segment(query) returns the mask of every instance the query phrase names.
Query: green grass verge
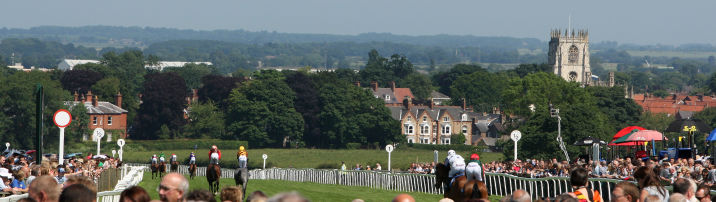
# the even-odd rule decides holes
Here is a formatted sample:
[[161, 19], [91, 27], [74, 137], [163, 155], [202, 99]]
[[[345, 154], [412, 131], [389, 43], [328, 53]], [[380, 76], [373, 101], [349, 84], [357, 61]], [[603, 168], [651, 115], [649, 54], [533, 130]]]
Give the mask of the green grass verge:
[[[267, 167], [294, 168], [339, 168], [341, 161], [344, 161], [349, 168], [353, 167], [357, 164], [375, 166], [376, 163], [380, 163], [383, 169], [387, 169], [388, 165], [387, 161], [388, 153], [383, 150], [339, 150], [317, 149], [249, 149], [249, 168], [261, 168], [263, 162], [261, 156], [263, 154], [268, 154]], [[396, 169], [406, 170], [413, 162], [433, 162], [433, 150], [409, 148], [410, 147], [401, 147], [394, 150], [391, 155], [392, 167]], [[174, 150], [152, 151], [124, 151], [124, 162], [149, 163], [152, 154], [163, 152], [168, 155], [176, 153], [179, 159], [183, 161], [187, 159], [189, 154], [192, 150]], [[235, 168], [238, 164], [236, 160], [236, 148], [220, 148], [222, 151], [221, 167]], [[502, 160], [504, 154], [500, 153], [493, 153], [479, 152], [482, 161], [486, 162]], [[208, 163], [208, 150], [197, 150], [197, 160], [200, 165], [204, 165]], [[468, 159], [471, 151], [457, 151], [457, 153]], [[447, 151], [440, 151], [439, 156], [439, 161], [443, 161]]]

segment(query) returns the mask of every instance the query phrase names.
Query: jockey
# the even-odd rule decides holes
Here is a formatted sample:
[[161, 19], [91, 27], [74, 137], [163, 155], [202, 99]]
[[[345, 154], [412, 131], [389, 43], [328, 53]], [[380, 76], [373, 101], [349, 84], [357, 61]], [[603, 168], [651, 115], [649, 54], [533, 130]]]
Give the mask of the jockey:
[[151, 158], [151, 163], [153, 164], [157, 164], [157, 155], [155, 154], [153, 154]]
[[463, 158], [463, 157], [458, 154], [456, 154], [454, 150], [449, 150], [448, 152], [448, 156], [445, 161], [447, 166], [450, 168], [449, 177], [452, 178], [463, 175], [465, 170], [465, 162]]
[[164, 153], [160, 153], [159, 158], [159, 162], [161, 163], [165, 163], [165, 157]]
[[173, 153], [170, 158], [170, 163], [176, 162], [177, 161], [177, 157], [176, 154]]
[[192, 165], [190, 164], [195, 164], [196, 162], [196, 158], [194, 152], [191, 152], [189, 160], [189, 164]]
[[219, 164], [219, 161], [221, 157], [221, 153], [217, 146], [216, 145], [212, 145], [209, 154], [210, 160], [210, 164]]
[[465, 174], [467, 178], [468, 182], [470, 180], [484, 181], [484, 175], [485, 175], [483, 167], [481, 162], [479, 159], [479, 155], [475, 153], [473, 153], [470, 158], [470, 160], [465, 169]]
[[240, 145], [239, 150], [237, 153], [237, 157], [239, 164], [239, 168], [246, 168], [247, 166], [247, 152], [244, 147], [245, 146], [241, 146]]

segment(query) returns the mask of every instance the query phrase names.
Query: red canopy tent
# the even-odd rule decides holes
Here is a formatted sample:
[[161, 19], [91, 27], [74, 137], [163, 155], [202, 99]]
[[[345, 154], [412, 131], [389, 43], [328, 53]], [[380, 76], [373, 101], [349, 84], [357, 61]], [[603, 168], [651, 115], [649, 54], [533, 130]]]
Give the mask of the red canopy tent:
[[616, 133], [613, 137], [613, 138], [608, 145], [611, 146], [638, 146], [643, 144], [643, 142], [630, 142], [614, 143], [614, 141], [620, 138], [625, 135], [638, 131], [642, 130], [646, 130], [647, 129], [637, 126], [630, 126], [624, 128]]

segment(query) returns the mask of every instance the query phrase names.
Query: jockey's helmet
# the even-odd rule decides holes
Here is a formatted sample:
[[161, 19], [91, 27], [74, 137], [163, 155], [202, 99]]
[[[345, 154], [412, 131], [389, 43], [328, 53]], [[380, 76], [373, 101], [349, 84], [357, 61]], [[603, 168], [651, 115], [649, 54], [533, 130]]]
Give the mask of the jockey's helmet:
[[470, 160], [479, 160], [479, 155], [475, 153], [473, 153], [470, 158]]
[[448, 153], [448, 157], [455, 155], [455, 151], [453, 150], [449, 150]]
[[240, 146], [239, 149], [241, 151], [245, 150], [244, 146]]
[[214, 149], [218, 149], [216, 145], [212, 145], [212, 147], [210, 148]]

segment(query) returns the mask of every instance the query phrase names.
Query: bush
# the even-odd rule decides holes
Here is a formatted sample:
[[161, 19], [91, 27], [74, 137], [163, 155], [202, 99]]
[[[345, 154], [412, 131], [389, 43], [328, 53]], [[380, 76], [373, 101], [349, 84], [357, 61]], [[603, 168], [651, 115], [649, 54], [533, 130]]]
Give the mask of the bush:
[[208, 149], [212, 145], [216, 145], [220, 150], [230, 149], [234, 150], [239, 148], [239, 146], [243, 146], [248, 149], [250, 147], [246, 141], [231, 140], [209, 139], [191, 139], [173, 140], [162, 140], [158, 141], [154, 140], [127, 140], [126, 145], [136, 145], [145, 148], [145, 150], [170, 150], [193, 149], [196, 144], [198, 149]]
[[451, 140], [451, 144], [458, 145], [464, 145], [465, 141], [466, 143], [466, 138], [464, 134], [462, 133], [458, 134], [451, 135], [450, 142]]
[[359, 143], [347, 143], [346, 146], [347, 149], [359, 149], [361, 146], [361, 144]]
[[480, 146], [467, 145], [459, 144], [445, 145], [423, 144], [418, 144], [410, 143], [406, 145], [411, 148], [420, 149], [432, 150], [445, 151], [452, 149], [452, 150], [461, 151], [481, 151], [486, 148]]

